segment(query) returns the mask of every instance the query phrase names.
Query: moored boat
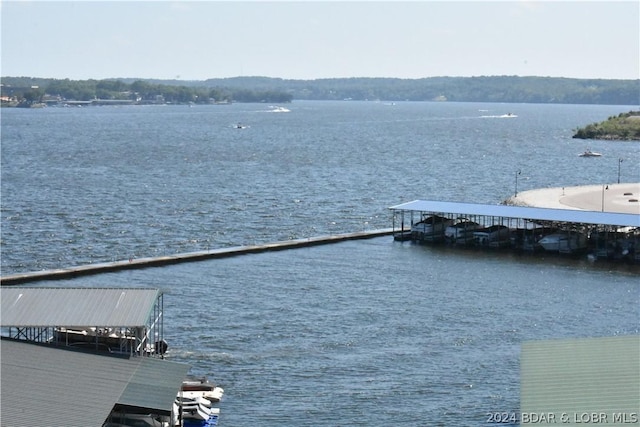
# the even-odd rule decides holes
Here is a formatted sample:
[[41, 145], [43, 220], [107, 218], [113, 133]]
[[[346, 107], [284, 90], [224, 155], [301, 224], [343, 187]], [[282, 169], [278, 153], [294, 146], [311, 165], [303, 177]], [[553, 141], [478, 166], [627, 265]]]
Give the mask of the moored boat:
[[177, 420], [183, 419], [183, 426], [210, 426], [216, 424], [220, 413], [220, 409], [216, 407], [209, 407], [200, 403], [187, 404], [189, 403], [177, 403]]
[[637, 261], [637, 257], [636, 248], [640, 247], [640, 229], [633, 227], [622, 227], [614, 230], [597, 231], [590, 234], [590, 242], [593, 247], [592, 255], [596, 258], [603, 258], [613, 260]]
[[212, 405], [219, 402], [222, 397], [224, 390], [208, 380], [206, 377], [187, 377], [183, 382], [174, 402], [174, 411], [182, 421], [182, 427], [211, 427], [217, 425], [220, 409]]
[[184, 380], [182, 384], [179, 396], [190, 399], [201, 397], [215, 403], [220, 401], [224, 393], [224, 390], [208, 380], [206, 377], [194, 378], [196, 377], [191, 377]]
[[220, 401], [223, 395], [223, 388], [217, 387], [212, 390], [185, 391], [182, 391], [181, 394], [184, 398], [189, 399], [204, 398], [212, 403], [216, 403]]
[[446, 227], [444, 235], [447, 242], [454, 244], [466, 244], [472, 242], [474, 239], [473, 232], [482, 228], [479, 224], [466, 218], [458, 218], [454, 223]]
[[452, 219], [440, 216], [435, 214], [433, 215], [424, 215], [423, 219], [413, 224], [411, 228], [412, 239], [418, 241], [435, 242], [444, 240], [444, 234], [447, 227], [453, 223]]
[[493, 225], [473, 232], [474, 242], [477, 246], [501, 247], [510, 245], [510, 230], [507, 226], [501, 225]]
[[546, 251], [553, 252], [570, 253], [586, 249], [588, 241], [587, 236], [581, 232], [558, 232], [545, 236], [539, 240], [538, 244], [543, 247]]
[[120, 353], [141, 352], [147, 354], [165, 354], [168, 348], [167, 342], [163, 339], [157, 341], [153, 343], [141, 344], [140, 339], [135, 336], [135, 331], [129, 328], [116, 328], [106, 327], [102, 328], [90, 327], [71, 328], [63, 327], [54, 327], [53, 341], [57, 343], [92, 350], [115, 353]]
[[557, 228], [549, 227], [537, 226], [539, 227], [533, 227], [529, 229], [517, 229], [511, 236], [511, 244], [514, 249], [529, 252], [543, 251], [542, 246], [538, 243], [540, 239], [544, 238], [546, 236], [557, 232]]
[[207, 420], [212, 413], [219, 413], [219, 408], [211, 408], [199, 403], [193, 404], [189, 404], [183, 403], [179, 405], [182, 415], [183, 419]]
[[207, 407], [211, 407], [213, 403], [212, 401], [201, 396], [196, 395], [192, 397], [193, 396], [185, 396], [185, 393], [194, 393], [192, 392], [180, 392], [176, 398], [175, 403], [183, 407], [187, 406], [191, 406], [202, 405]]

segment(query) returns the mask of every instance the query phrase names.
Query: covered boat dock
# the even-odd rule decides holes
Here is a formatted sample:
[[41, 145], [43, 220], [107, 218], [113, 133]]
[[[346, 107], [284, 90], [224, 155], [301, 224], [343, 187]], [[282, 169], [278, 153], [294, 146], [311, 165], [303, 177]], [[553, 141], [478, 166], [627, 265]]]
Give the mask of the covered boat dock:
[[14, 339], [43, 343], [59, 347], [73, 347], [132, 356], [149, 356], [163, 358], [166, 350], [166, 344], [164, 340], [163, 303], [163, 293], [157, 289], [143, 288], [16, 288], [3, 289], [1, 309], [2, 336]]
[[[446, 227], [434, 228], [431, 235], [416, 232], [416, 224], [425, 222], [425, 217], [449, 226], [460, 223], [475, 224], [472, 234], [476, 237], [463, 241], [465, 245], [481, 246], [486, 243], [490, 247], [507, 247], [524, 250], [548, 250], [541, 246], [540, 242], [543, 237], [564, 235], [568, 236], [569, 240], [582, 243], [559, 245], [550, 250], [561, 253], [588, 253], [599, 258], [619, 257], [636, 262], [640, 261], [639, 254], [635, 251], [640, 243], [640, 215], [627, 213], [599, 212], [585, 210], [545, 208], [419, 200], [409, 202], [389, 207], [393, 212], [393, 235], [396, 240], [446, 242]], [[479, 239], [480, 234], [493, 228], [499, 227], [508, 231], [499, 242]]]
[[[62, 425], [72, 427], [115, 425], [111, 420], [115, 415], [121, 418], [128, 416], [170, 421], [175, 418], [174, 403], [183, 381], [190, 369], [189, 365], [164, 360], [164, 352], [157, 352], [153, 340], [162, 338], [162, 291], [149, 288], [59, 288], [15, 287], [2, 290], [0, 327], [2, 331], [1, 343], [2, 355], [0, 366], [2, 381], [1, 401], [3, 426]], [[111, 336], [114, 331], [124, 333]]]

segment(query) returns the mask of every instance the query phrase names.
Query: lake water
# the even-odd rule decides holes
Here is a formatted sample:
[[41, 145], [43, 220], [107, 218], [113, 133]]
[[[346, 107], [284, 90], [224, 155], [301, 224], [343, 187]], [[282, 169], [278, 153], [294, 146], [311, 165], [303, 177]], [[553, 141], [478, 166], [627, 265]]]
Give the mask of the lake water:
[[[449, 103], [293, 102], [288, 113], [271, 113], [268, 105], [108, 107], [2, 110], [2, 274], [283, 240], [392, 226], [389, 206], [415, 199], [499, 203], [514, 193], [514, 175], [519, 169], [518, 190], [616, 182], [621, 157], [621, 182], [637, 182], [640, 175], [640, 143], [572, 140], [573, 129], [634, 109], [628, 106]], [[487, 425], [487, 412], [516, 412], [519, 406], [519, 358], [522, 341], [544, 339], [639, 334], [640, 283], [636, 269], [554, 257], [532, 257], [447, 249], [392, 241], [391, 236], [322, 246], [33, 284], [39, 286], [150, 286], [165, 291], [165, 337], [170, 345], [168, 359], [192, 364], [194, 373], [209, 376], [225, 388], [220, 424], [227, 426], [395, 425], [458, 426]], [[602, 158], [578, 158], [587, 147], [604, 154]]]

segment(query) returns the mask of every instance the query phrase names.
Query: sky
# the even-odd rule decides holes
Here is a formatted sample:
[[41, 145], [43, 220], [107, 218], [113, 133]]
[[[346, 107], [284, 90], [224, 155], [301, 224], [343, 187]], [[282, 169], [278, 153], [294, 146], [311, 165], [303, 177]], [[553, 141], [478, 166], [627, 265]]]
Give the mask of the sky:
[[480, 1], [252, 1], [66, 1], [0, 0], [1, 28], [0, 75], [82, 80], [87, 79], [130, 78], [194, 80], [243, 76], [259, 76], [305, 80], [353, 77], [388, 77], [410, 79], [443, 76], [496, 76], [503, 75], [613, 79], [640, 79], [640, 1]]

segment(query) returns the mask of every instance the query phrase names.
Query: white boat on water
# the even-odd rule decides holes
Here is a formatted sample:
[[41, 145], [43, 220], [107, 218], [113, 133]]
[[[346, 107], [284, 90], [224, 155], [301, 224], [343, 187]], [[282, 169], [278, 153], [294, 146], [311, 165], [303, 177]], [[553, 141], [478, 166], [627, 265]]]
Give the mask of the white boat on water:
[[281, 106], [272, 106], [270, 112], [277, 113], [284, 113], [292, 111], [282, 106]]
[[223, 388], [217, 386], [213, 383], [209, 381], [205, 377], [199, 378], [190, 377], [182, 382], [181, 390], [178, 395], [188, 399], [193, 399], [201, 397], [215, 403], [220, 401], [224, 393]]
[[224, 392], [222, 388], [217, 387], [212, 390], [190, 391], [184, 391], [180, 392], [180, 396], [185, 399], [196, 399], [201, 398], [206, 400], [211, 403], [216, 403], [220, 401], [222, 397]]
[[514, 249], [530, 252], [542, 251], [544, 249], [539, 245], [538, 241], [546, 236], [557, 232], [557, 229], [552, 227], [546, 227], [538, 225], [534, 223], [530, 223], [532, 228], [517, 228], [511, 235], [511, 245]]
[[474, 240], [473, 232], [482, 228], [479, 224], [468, 219], [464, 218], [458, 218], [454, 223], [446, 227], [444, 235], [447, 242], [457, 244], [466, 244]]
[[538, 244], [543, 247], [547, 251], [569, 253], [581, 250], [586, 249], [588, 241], [587, 237], [584, 233], [578, 232], [558, 232], [546, 236], [539, 240]]
[[[507, 114], [497, 115], [482, 115], [479, 117], [484, 118], [514, 118], [519, 117], [515, 114], [511, 113], [505, 113]], [[487, 112], [490, 110], [479, 110], [479, 111], [483, 112]]]
[[592, 150], [588, 149], [583, 152], [584, 153], [579, 154], [579, 157], [601, 157], [602, 155], [601, 153], [590, 151]]
[[538, 244], [543, 247], [544, 250], [549, 251], [559, 251], [561, 239], [566, 239], [567, 237], [565, 233], [554, 233], [543, 237], [543, 238], [538, 241]]
[[180, 419], [184, 420], [184, 425], [195, 426], [208, 426], [215, 425], [219, 416], [220, 410], [212, 404], [219, 402], [225, 390], [208, 381], [206, 377], [189, 377], [183, 381], [181, 388], [176, 397], [174, 403], [174, 414]]
[[411, 230], [412, 239], [419, 241], [428, 241], [432, 242], [439, 241], [444, 239], [444, 233], [447, 227], [453, 224], [453, 219], [448, 218], [437, 215], [424, 215], [423, 219], [413, 224]]

